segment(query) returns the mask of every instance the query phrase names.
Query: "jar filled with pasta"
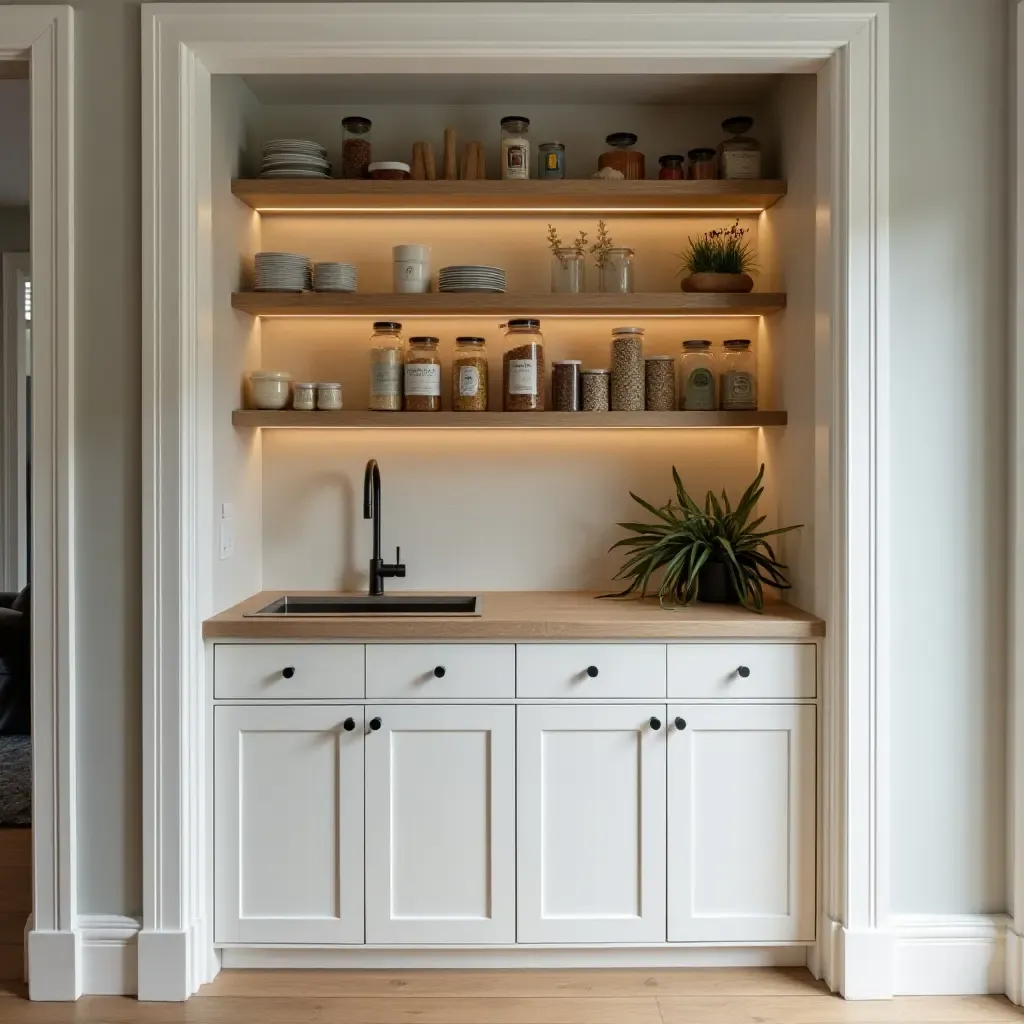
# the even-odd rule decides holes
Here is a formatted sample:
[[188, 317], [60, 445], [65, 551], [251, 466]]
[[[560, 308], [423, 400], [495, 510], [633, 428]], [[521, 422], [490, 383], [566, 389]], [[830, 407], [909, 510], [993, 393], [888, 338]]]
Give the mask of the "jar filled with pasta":
[[545, 407], [545, 366], [543, 336], [540, 331], [540, 321], [536, 319], [514, 319], [507, 322], [505, 339], [506, 347], [503, 360], [503, 407], [505, 411], [542, 411]]
[[370, 386], [369, 409], [381, 411], [398, 411], [402, 410], [403, 386], [404, 351], [401, 322], [379, 321], [373, 324], [373, 333], [370, 340]]
[[456, 338], [456, 349], [452, 367], [452, 410], [459, 412], [486, 411], [488, 404], [488, 357], [484, 337], [461, 336]]
[[441, 365], [438, 350], [438, 337], [418, 336], [409, 338], [409, 348], [404, 363], [404, 394], [403, 407], [406, 411], [417, 412], [437, 412], [441, 410]]

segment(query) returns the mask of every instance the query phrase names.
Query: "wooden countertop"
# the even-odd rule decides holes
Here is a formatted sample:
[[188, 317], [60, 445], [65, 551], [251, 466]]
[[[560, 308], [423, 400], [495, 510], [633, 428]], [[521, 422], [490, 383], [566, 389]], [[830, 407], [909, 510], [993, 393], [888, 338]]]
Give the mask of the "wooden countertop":
[[731, 638], [736, 639], [806, 639], [825, 636], [825, 622], [808, 613], [780, 602], [766, 603], [763, 615], [748, 612], [738, 605], [695, 604], [689, 607], [661, 609], [656, 600], [598, 600], [596, 594], [581, 592], [483, 592], [481, 616], [448, 616], [398, 617], [374, 616], [250, 618], [244, 617], [287, 593], [316, 595], [317, 591], [264, 591], [203, 622], [203, 634], [206, 639], [387, 640], [578, 640]]

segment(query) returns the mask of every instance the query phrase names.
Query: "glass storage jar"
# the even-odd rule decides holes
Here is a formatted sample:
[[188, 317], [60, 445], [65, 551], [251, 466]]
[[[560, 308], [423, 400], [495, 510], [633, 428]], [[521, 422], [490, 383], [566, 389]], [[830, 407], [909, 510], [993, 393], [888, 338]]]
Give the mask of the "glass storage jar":
[[298, 382], [293, 385], [293, 410], [310, 411], [316, 409], [317, 384], [314, 382]]
[[724, 349], [720, 365], [720, 401], [722, 410], [757, 410], [757, 400], [756, 365], [754, 355], [750, 348], [751, 342], [747, 339], [729, 339], [724, 342]]
[[605, 412], [609, 411], [610, 373], [609, 369], [590, 369], [581, 371], [582, 409], [586, 412]]
[[441, 410], [441, 366], [438, 351], [438, 338], [427, 336], [417, 336], [409, 338], [409, 346], [404, 363], [404, 410], [414, 412], [437, 412]]
[[572, 248], [560, 248], [552, 255], [551, 276], [552, 292], [560, 294], [574, 293], [581, 293], [584, 289], [585, 265], [585, 255]]
[[671, 356], [652, 356], [645, 359], [645, 410], [650, 411], [674, 411], [676, 407], [675, 359]]
[[545, 407], [545, 370], [543, 337], [540, 330], [540, 320], [522, 318], [510, 320], [506, 325], [505, 350], [503, 361], [503, 407], [505, 411], [542, 411]]
[[643, 411], [645, 407], [645, 364], [643, 350], [644, 328], [626, 326], [614, 328], [612, 332], [611, 355], [611, 392], [610, 403], [612, 411]]
[[488, 388], [489, 384], [488, 361], [485, 339], [481, 337], [469, 336], [456, 337], [456, 350], [452, 365], [452, 410], [458, 412], [486, 411], [488, 403]]
[[501, 119], [501, 180], [530, 179], [530, 144], [528, 136], [530, 122], [528, 118], [520, 116], [509, 116]]
[[689, 339], [682, 342], [681, 369], [681, 396], [680, 408], [687, 411], [712, 411], [717, 408], [716, 391], [716, 379], [711, 340]]
[[730, 137], [719, 146], [720, 177], [724, 179], [757, 179], [761, 177], [762, 152], [759, 140], [745, 135], [753, 127], [753, 119], [746, 117], [733, 117], [722, 122], [722, 128]]
[[552, 366], [552, 403], [554, 410], [573, 412], [580, 410], [580, 379], [581, 361], [573, 359], [553, 361]]
[[659, 162], [660, 168], [658, 176], [660, 180], [681, 180], [685, 178], [684, 161], [684, 156], [675, 154], [669, 154], [659, 157]]
[[630, 294], [633, 290], [633, 275], [632, 262], [634, 255], [634, 250], [630, 248], [611, 248], [604, 253], [599, 264], [599, 291], [603, 293], [611, 293]]
[[538, 149], [538, 177], [542, 179], [565, 179], [565, 144], [558, 142], [541, 143]]
[[384, 411], [400, 411], [402, 407], [404, 350], [404, 344], [401, 333], [402, 326], [399, 322], [381, 321], [374, 323], [370, 343], [370, 386], [369, 409]]
[[322, 411], [337, 411], [343, 409], [342, 384], [322, 382], [317, 385], [317, 408]]
[[715, 164], [716, 150], [709, 148], [696, 148], [688, 151], [689, 166], [687, 175], [689, 180], [700, 180], [713, 179], [717, 177], [717, 172]]
[[637, 143], [638, 139], [635, 134], [627, 132], [610, 133], [606, 138], [606, 143], [613, 148], [599, 156], [598, 165], [599, 170], [610, 167], [621, 172], [624, 178], [630, 180], [641, 180], [645, 178], [645, 158], [643, 153], [632, 149]]
[[371, 132], [372, 122], [366, 117], [353, 116], [342, 119], [342, 179], [359, 179], [369, 177], [369, 166], [371, 162]]

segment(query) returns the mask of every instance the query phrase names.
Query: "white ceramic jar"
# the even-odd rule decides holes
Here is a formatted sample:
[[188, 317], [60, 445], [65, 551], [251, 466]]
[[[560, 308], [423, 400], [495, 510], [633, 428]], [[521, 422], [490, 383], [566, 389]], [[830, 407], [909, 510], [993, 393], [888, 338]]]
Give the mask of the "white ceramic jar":
[[291, 375], [285, 372], [260, 370], [250, 372], [250, 381], [252, 401], [255, 408], [267, 410], [280, 410], [288, 407], [291, 396]]
[[393, 288], [395, 293], [427, 293], [430, 289], [430, 259], [431, 251], [428, 246], [408, 244], [393, 246]]
[[317, 409], [324, 411], [332, 411], [341, 410], [343, 406], [342, 399], [342, 385], [338, 383], [322, 383], [317, 385]]
[[294, 410], [309, 411], [316, 409], [316, 400], [317, 384], [312, 382], [296, 382], [293, 386], [293, 394], [292, 405]]

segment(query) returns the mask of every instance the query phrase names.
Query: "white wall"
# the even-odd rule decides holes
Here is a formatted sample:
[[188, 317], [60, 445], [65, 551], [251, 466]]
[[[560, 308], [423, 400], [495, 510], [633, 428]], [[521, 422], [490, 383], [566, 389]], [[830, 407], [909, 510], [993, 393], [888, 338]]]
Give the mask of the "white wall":
[[29, 202], [30, 180], [30, 100], [29, 81], [25, 79], [2, 79], [0, 83], [0, 207], [27, 206]]

